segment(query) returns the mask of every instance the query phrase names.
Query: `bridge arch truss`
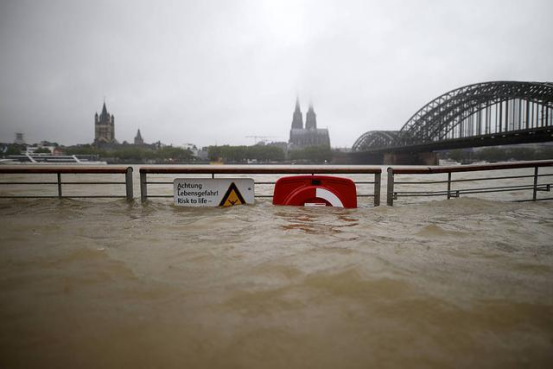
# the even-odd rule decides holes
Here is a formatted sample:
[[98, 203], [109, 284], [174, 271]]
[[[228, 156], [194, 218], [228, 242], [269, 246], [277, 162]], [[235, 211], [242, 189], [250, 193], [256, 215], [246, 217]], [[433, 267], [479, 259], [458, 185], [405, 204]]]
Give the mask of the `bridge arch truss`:
[[[436, 98], [424, 106], [411, 117], [399, 131], [393, 132], [387, 131], [387, 137], [396, 137], [388, 142], [387, 147], [394, 147], [421, 144], [487, 135], [502, 134], [519, 131], [531, 131], [546, 127], [553, 127], [553, 83], [498, 81], [473, 84], [450, 91]], [[353, 147], [354, 152], [381, 148], [382, 139], [375, 138], [383, 131], [372, 131], [364, 134], [357, 140]]]

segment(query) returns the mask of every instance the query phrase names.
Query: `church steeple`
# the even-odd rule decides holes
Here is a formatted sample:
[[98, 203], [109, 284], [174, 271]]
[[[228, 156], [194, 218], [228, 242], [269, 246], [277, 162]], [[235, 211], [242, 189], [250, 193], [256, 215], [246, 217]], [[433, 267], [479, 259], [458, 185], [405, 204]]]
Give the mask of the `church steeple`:
[[303, 119], [300, 107], [299, 98], [300, 97], [297, 97], [296, 102], [295, 109], [293, 114], [292, 129], [303, 129]]
[[95, 115], [95, 144], [110, 143], [116, 142], [114, 132], [114, 116], [109, 114], [106, 107], [105, 100], [104, 101], [102, 109], [100, 116], [97, 112]]
[[310, 102], [308, 111], [306, 114], [306, 129], [317, 129], [316, 117], [316, 113], [314, 111], [313, 104], [311, 103]]
[[137, 133], [134, 139], [134, 144], [137, 145], [143, 145], [144, 143], [144, 141], [141, 135], [140, 129], [138, 129]]
[[104, 101], [102, 110], [101, 115], [102, 116], [107, 116], [108, 114], [106, 107], [105, 101]]

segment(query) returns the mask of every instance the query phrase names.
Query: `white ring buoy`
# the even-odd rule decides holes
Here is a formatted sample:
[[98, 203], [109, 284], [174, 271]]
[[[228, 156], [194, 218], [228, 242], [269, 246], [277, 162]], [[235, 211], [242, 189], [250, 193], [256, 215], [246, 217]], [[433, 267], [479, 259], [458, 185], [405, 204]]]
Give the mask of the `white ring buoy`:
[[341, 201], [335, 194], [328, 190], [321, 188], [316, 188], [316, 197], [319, 198], [323, 199], [327, 201], [334, 207], [344, 207], [343, 203]]

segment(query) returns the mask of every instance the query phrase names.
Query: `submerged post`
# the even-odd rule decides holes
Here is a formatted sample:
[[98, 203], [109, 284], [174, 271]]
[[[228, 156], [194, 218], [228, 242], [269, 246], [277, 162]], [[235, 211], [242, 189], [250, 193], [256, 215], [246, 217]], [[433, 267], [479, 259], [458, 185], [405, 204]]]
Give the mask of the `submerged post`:
[[141, 171], [140, 174], [140, 181], [141, 197], [141, 201], [144, 202], [147, 200], [147, 173]]
[[381, 173], [375, 173], [374, 176], [374, 206], [380, 206], [381, 186]]
[[538, 175], [539, 167], [535, 166], [537, 167], [534, 167], [534, 175], [533, 182], [534, 180], [533, 189], [533, 201], [535, 201], [537, 200], [538, 182]]
[[57, 174], [57, 179], [58, 193], [58, 197], [61, 198], [62, 196], [62, 189], [61, 174], [59, 171]]
[[133, 199], [133, 180], [132, 175], [133, 177], [133, 168], [129, 166], [126, 170], [125, 174], [126, 192], [126, 197], [129, 202]]
[[447, 199], [449, 200], [451, 197], [451, 176], [452, 176], [451, 172], [448, 172], [447, 190]]
[[387, 172], [388, 172], [387, 187], [387, 205], [389, 206], [393, 206], [394, 183], [394, 176], [393, 169], [392, 167], [388, 167]]

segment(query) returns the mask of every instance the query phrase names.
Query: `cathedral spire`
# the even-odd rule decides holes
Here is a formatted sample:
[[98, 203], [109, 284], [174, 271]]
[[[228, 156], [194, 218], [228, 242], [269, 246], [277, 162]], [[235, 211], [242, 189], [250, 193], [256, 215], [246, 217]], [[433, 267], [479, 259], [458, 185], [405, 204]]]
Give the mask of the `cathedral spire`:
[[104, 101], [102, 110], [101, 115], [102, 116], [107, 116], [108, 114], [106, 107], [105, 101]]
[[308, 112], [307, 110], [306, 117], [306, 129], [317, 129], [316, 117], [316, 113], [314, 111], [313, 104], [314, 103], [310, 102]]
[[299, 98], [300, 97], [297, 97], [296, 102], [295, 109], [293, 114], [292, 129], [303, 129], [303, 119], [300, 107]]

